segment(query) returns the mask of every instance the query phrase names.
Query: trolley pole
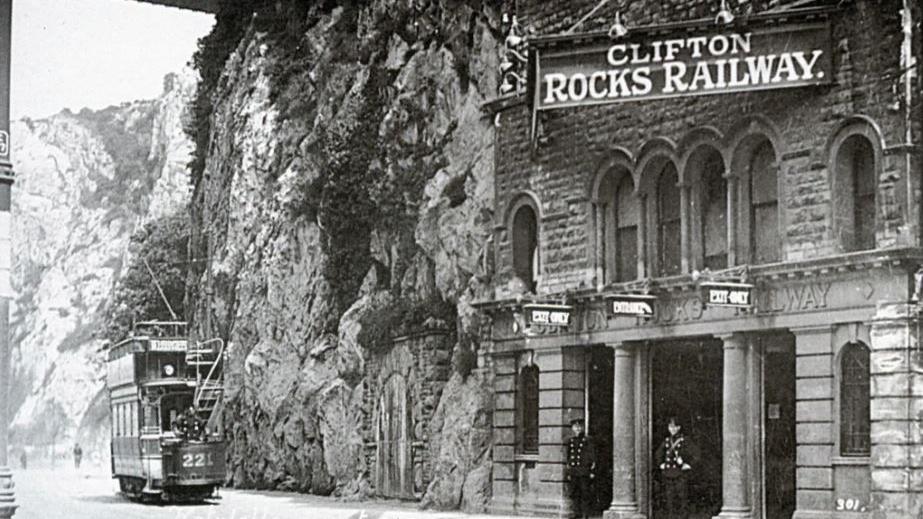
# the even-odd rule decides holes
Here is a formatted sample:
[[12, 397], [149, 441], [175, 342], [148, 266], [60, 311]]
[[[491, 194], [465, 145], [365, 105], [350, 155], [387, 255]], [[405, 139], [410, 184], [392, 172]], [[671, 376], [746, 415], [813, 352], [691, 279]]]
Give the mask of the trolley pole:
[[9, 396], [11, 373], [10, 316], [10, 304], [13, 294], [10, 278], [12, 258], [11, 235], [11, 190], [14, 179], [14, 174], [10, 156], [11, 149], [10, 136], [10, 81], [12, 0], [0, 0], [0, 519], [9, 519], [15, 514], [16, 508], [12, 472], [9, 466], [9, 447], [10, 405]]

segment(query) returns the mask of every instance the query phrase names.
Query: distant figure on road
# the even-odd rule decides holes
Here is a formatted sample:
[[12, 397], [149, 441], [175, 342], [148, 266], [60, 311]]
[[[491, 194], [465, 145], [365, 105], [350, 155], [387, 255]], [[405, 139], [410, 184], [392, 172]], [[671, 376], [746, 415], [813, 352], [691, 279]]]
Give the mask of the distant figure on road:
[[73, 454], [75, 469], [79, 469], [81, 464], [83, 452], [81, 447], [79, 443], [75, 443], [73, 450]]
[[23, 449], [20, 454], [19, 460], [21, 465], [21, 469], [26, 470], [27, 468], [27, 454], [25, 450], [26, 449]]

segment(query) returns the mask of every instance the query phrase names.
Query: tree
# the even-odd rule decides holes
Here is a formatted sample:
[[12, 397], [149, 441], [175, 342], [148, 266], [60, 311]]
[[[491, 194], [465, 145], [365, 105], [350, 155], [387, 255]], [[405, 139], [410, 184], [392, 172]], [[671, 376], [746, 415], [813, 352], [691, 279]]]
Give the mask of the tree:
[[183, 321], [185, 286], [188, 264], [188, 238], [189, 220], [187, 212], [184, 208], [170, 215], [148, 222], [133, 235], [130, 240], [127, 266], [116, 283], [106, 316], [106, 338], [113, 343], [126, 337], [134, 322], [145, 320], [174, 320], [158, 289], [158, 284], [170, 306], [179, 319]]

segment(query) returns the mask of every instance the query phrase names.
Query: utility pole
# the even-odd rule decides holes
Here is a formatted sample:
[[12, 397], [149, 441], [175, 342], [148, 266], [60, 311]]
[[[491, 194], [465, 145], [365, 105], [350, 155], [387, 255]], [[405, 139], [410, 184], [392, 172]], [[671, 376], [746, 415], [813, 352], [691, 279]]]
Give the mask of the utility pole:
[[10, 302], [13, 296], [10, 277], [12, 259], [11, 234], [11, 190], [14, 179], [14, 174], [10, 156], [11, 149], [10, 136], [10, 81], [12, 0], [0, 0], [0, 519], [9, 519], [15, 514], [16, 508], [12, 473], [9, 467], [9, 442], [10, 408], [9, 394], [11, 373], [10, 318]]

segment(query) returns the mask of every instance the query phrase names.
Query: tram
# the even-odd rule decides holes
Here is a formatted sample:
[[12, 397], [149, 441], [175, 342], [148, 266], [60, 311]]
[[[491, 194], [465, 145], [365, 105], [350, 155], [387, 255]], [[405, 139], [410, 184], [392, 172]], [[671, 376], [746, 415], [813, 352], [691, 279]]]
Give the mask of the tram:
[[136, 323], [129, 337], [110, 347], [108, 352], [107, 375], [112, 421], [111, 443], [112, 477], [118, 479], [121, 493], [134, 500], [199, 501], [217, 497], [217, 490], [225, 481], [226, 446], [220, 421], [220, 405], [223, 386], [224, 345], [220, 338], [192, 344], [187, 338], [185, 322], [148, 321]]

